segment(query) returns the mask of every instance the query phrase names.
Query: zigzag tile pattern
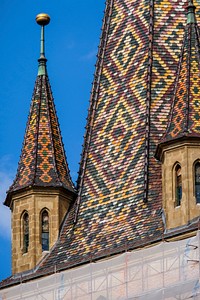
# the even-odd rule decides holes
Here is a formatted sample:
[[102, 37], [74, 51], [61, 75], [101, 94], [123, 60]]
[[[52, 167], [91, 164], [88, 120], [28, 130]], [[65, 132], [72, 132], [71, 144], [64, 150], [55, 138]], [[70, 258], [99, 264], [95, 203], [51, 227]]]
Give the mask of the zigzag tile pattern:
[[[61, 270], [129, 249], [139, 247], [161, 239], [164, 233], [163, 223], [161, 217], [162, 202], [161, 185], [161, 165], [154, 157], [156, 147], [166, 131], [167, 125], [169, 129], [169, 139], [178, 137], [188, 125], [187, 129], [194, 135], [199, 133], [199, 122], [200, 118], [199, 105], [199, 68], [200, 64], [199, 51], [199, 32], [196, 25], [190, 25], [186, 27], [186, 35], [184, 39], [184, 29], [186, 22], [186, 1], [166, 0], [156, 0], [150, 10], [149, 0], [107, 0], [107, 5], [111, 8], [105, 16], [102, 37], [102, 41], [105, 37], [108, 22], [109, 29], [105, 45], [101, 44], [105, 51], [98, 58], [97, 66], [101, 64], [102, 68], [93, 85], [96, 92], [92, 95], [80, 172], [79, 185], [80, 206], [76, 225], [73, 221], [77, 203], [72, 207], [64, 222], [59, 239], [49, 255], [42, 263], [34, 274], [34, 278], [56, 270]], [[26, 164], [33, 165], [34, 156], [30, 154], [34, 147], [36, 138], [34, 129], [38, 119], [34, 117], [40, 105], [41, 99], [35, 97], [29, 119], [30, 135], [26, 134], [26, 141], [21, 160], [21, 171], [27, 185], [32, 179], [32, 167], [25, 169]], [[148, 179], [148, 203], [143, 203], [144, 189], [146, 179], [144, 175], [146, 137], [149, 136]], [[151, 84], [149, 101], [150, 107], [150, 124], [146, 124], [147, 98], [147, 91], [149, 74], [151, 78]], [[49, 180], [50, 170], [42, 166], [47, 158], [43, 157], [41, 162], [41, 179]], [[149, 28], [153, 21], [153, 56], [151, 61], [148, 52], [151, 38]], [[44, 155], [43, 150], [46, 150], [45, 137], [41, 133], [40, 140], [44, 142], [40, 154]], [[191, 74], [189, 89], [186, 90], [188, 69]], [[192, 41], [190, 54], [188, 50], [188, 41]], [[152, 62], [152, 70], [150, 75], [147, 71]], [[184, 118], [187, 109], [188, 123]], [[200, 11], [200, 5], [197, 5], [197, 11]], [[173, 112], [170, 117], [170, 107]], [[188, 99], [188, 90], [191, 95]], [[179, 229], [179, 234], [184, 229]], [[184, 47], [181, 53], [182, 44]]]
[[190, 83], [190, 100], [191, 102], [189, 110], [190, 114], [189, 123], [189, 128], [190, 132], [192, 132], [196, 134], [199, 134], [200, 130], [200, 111], [199, 107], [200, 103], [199, 101], [200, 97], [200, 51], [199, 26], [196, 32], [198, 35], [197, 34], [196, 38], [198, 42], [195, 46], [193, 45], [191, 53], [191, 72], [193, 77], [191, 78]]
[[163, 143], [169, 140], [176, 139], [185, 136], [199, 136], [200, 132], [200, 114], [199, 107], [200, 91], [199, 87], [200, 79], [200, 50], [199, 29], [196, 23], [191, 23], [186, 26], [182, 52], [181, 53], [177, 75], [174, 96], [173, 100], [172, 107], [167, 130], [162, 140], [162, 144]]
[[[160, 200], [144, 203], [144, 161], [146, 125], [146, 107], [148, 67], [149, 60], [148, 55], [149, 41], [148, 37], [150, 17], [149, 10], [149, 1], [123, 1], [115, 0], [113, 5], [108, 36], [101, 75], [92, 127], [92, 131], [84, 176], [78, 220], [74, 228], [69, 225], [73, 218], [73, 209], [70, 213], [62, 230], [60, 242], [53, 251], [51, 256], [41, 268], [41, 270], [50, 265], [53, 258], [58, 268], [63, 263], [77, 263], [90, 255], [96, 256], [105, 251], [113, 252], [121, 247], [132, 247], [144, 240], [153, 240], [161, 236], [163, 230], [163, 226], [160, 211]], [[63, 260], [65, 255], [68, 260]]]
[[56, 114], [54, 103], [48, 78], [45, 74], [44, 76], [38, 76], [35, 85], [28, 122], [21, 155], [16, 178], [8, 193], [27, 187], [34, 186], [44, 186], [59, 187], [61, 186], [73, 191], [73, 186], [69, 172], [61, 137], [58, 120]]
[[[148, 55], [148, 39], [146, 35], [149, 28], [149, 5], [148, 1], [142, 3], [133, 1], [115, 1], [113, 11], [112, 21], [108, 39], [101, 78], [101, 82], [89, 151], [87, 161], [87, 165], [84, 180], [79, 220], [83, 220], [83, 225], [89, 216], [93, 222], [98, 224], [94, 238], [94, 242], [101, 249], [103, 242], [96, 242], [104, 239], [106, 243], [120, 245], [126, 240], [131, 239], [133, 235], [142, 237], [142, 233], [147, 232], [144, 228], [151, 222], [151, 218], [147, 218], [149, 207], [143, 203], [144, 167], [145, 132], [146, 95]], [[145, 222], [137, 224], [135, 218], [141, 211], [145, 211], [143, 217]], [[114, 236], [113, 230], [119, 231], [114, 240], [108, 241], [108, 236]], [[77, 229], [83, 227], [78, 221]]]
[[154, 37], [152, 78], [151, 93], [151, 120], [150, 151], [149, 174], [149, 194], [148, 201], [157, 202], [158, 207], [161, 206], [162, 193], [161, 174], [161, 168], [160, 164], [156, 162], [154, 157], [157, 144], [165, 132], [167, 125], [173, 94], [178, 62], [179, 56], [181, 49], [184, 32], [184, 27], [186, 23], [186, 12], [185, 8], [187, 4], [186, 0], [180, 1], [159, 0], [154, 2]]
[[[105, 37], [105, 29], [109, 22], [109, 28], [103, 56], [99, 56], [97, 65], [102, 65], [101, 73], [94, 83], [96, 94], [92, 94], [91, 104], [88, 118], [89, 122], [87, 128], [81, 167], [82, 184], [78, 187], [81, 192], [79, 212], [76, 225], [73, 222], [76, 203], [71, 209], [67, 216], [61, 232], [59, 240], [47, 259], [40, 266], [38, 272], [44, 273], [56, 264], [57, 271], [72, 266], [127, 249], [134, 248], [161, 239], [164, 231], [161, 215], [162, 204], [161, 185], [161, 165], [154, 157], [156, 146], [166, 129], [172, 100], [179, 55], [181, 48], [186, 20], [185, 13], [186, 1], [167, 0], [154, 2], [154, 16], [149, 15], [153, 13], [147, 0], [138, 1], [132, 0], [107, 0], [107, 6], [113, 4], [110, 10], [105, 17], [102, 36]], [[149, 167], [148, 178], [149, 184], [148, 203], [143, 202], [145, 178], [144, 174], [146, 129], [149, 129]], [[148, 63], [152, 63], [150, 105], [150, 126], [146, 124]], [[154, 20], [153, 47], [153, 62], [149, 61], [149, 25]]]

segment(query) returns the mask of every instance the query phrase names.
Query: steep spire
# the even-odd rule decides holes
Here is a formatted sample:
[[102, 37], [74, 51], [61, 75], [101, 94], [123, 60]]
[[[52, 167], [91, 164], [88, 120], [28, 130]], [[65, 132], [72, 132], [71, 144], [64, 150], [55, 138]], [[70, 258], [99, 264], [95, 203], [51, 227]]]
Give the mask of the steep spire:
[[191, 1], [189, 1], [187, 9], [187, 21], [180, 58], [178, 66], [173, 99], [167, 129], [156, 150], [156, 157], [159, 158], [162, 145], [166, 143], [172, 142], [178, 139], [200, 137], [200, 87], [200, 35], [199, 28], [196, 21], [195, 11], [195, 7]]
[[50, 20], [49, 16], [45, 14], [39, 14], [36, 18], [37, 23], [42, 26], [41, 35], [41, 51], [39, 60], [39, 68], [32, 99], [30, 111], [21, 155], [19, 163], [16, 177], [12, 185], [9, 189], [5, 204], [9, 206], [11, 201], [10, 196], [11, 192], [12, 192], [29, 187], [43, 187], [62, 187], [70, 191], [74, 192], [74, 187], [70, 175], [68, 167], [58, 121], [51, 89], [46, 69], [46, 59], [44, 53], [44, 26], [48, 24]]

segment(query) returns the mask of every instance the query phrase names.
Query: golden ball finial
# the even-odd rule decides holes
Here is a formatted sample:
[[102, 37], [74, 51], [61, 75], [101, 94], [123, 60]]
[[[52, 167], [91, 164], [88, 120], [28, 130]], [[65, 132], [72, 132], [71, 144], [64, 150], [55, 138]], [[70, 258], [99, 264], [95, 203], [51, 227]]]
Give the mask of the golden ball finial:
[[44, 26], [49, 24], [50, 20], [50, 16], [49, 15], [44, 13], [41, 13], [37, 15], [36, 18], [36, 22], [40, 25]]

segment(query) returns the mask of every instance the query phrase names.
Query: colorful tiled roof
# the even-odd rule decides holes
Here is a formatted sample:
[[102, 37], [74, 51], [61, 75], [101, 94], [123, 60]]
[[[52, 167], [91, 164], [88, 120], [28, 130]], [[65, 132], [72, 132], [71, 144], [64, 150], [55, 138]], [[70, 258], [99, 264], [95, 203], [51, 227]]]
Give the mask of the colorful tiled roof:
[[184, 137], [200, 137], [200, 108], [199, 110], [200, 102], [200, 33], [195, 14], [195, 6], [190, 2], [188, 6], [187, 24], [185, 28], [185, 32], [177, 72], [174, 90], [174, 94], [172, 102], [172, 106], [169, 118], [167, 129], [160, 143], [161, 144]]
[[[54, 269], [60, 270], [126, 250], [146, 245], [162, 239], [164, 235], [164, 224], [162, 218], [162, 195], [161, 164], [154, 157], [156, 146], [166, 130], [170, 108], [170, 103], [173, 93], [179, 54], [183, 38], [185, 18], [185, 1], [158, 0], [107, 0], [96, 69], [91, 98], [78, 181], [78, 196], [76, 201], [66, 217], [58, 240], [48, 256], [41, 263], [32, 277], [47, 273]], [[186, 231], [192, 229], [188, 227]]]
[[170, 106], [169, 102], [173, 92], [173, 86], [184, 29], [182, 22], [185, 22], [184, 1], [177, 6], [177, 2], [166, 1], [162, 2], [128, 0], [124, 1], [115, 0], [107, 2], [103, 29], [92, 93], [78, 184], [79, 197], [67, 217], [57, 244], [48, 257], [38, 269], [45, 272], [54, 262], [56, 269], [74, 266], [84, 261], [108, 255], [124, 249], [129, 249], [161, 239], [164, 233], [164, 226], [162, 218], [161, 165], [154, 157], [156, 145], [166, 129]]
[[46, 59], [43, 52], [38, 60], [39, 64], [38, 75], [36, 80], [33, 94], [31, 104], [23, 146], [16, 177], [8, 192], [5, 204], [9, 206], [11, 193], [28, 187], [62, 187], [73, 192], [75, 191], [70, 175], [63, 144], [54, 102], [46, 68]]

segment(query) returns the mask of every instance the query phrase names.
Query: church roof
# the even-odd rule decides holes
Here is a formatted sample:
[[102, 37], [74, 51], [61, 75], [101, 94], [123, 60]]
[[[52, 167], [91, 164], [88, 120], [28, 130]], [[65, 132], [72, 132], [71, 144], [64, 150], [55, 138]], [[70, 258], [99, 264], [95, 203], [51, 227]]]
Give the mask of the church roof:
[[[183, 38], [185, 17], [185, 3], [167, 0], [161, 5], [159, 1], [139, 0], [107, 0], [100, 44], [90, 104], [78, 181], [78, 197], [66, 217], [58, 241], [50, 252], [38, 266], [36, 272], [26, 278], [33, 278], [39, 275], [68, 268], [106, 256], [149, 244], [162, 240], [165, 235], [165, 224], [162, 212], [162, 195], [161, 164], [154, 157], [156, 146], [166, 130], [170, 109], [170, 101], [172, 97], [179, 54]], [[195, 225], [189, 226], [176, 232], [181, 233], [194, 229]]]
[[166, 132], [161, 140], [160, 145], [180, 138], [189, 137], [200, 137], [200, 111], [199, 107], [200, 103], [200, 55], [200, 33], [195, 14], [195, 7], [192, 2], [189, 2], [188, 8], [187, 23], [185, 27], [185, 32], [179, 61], [178, 65], [173, 97], [172, 102], [171, 110]]
[[[66, 218], [59, 240], [45, 261], [40, 264], [39, 271], [44, 271], [51, 267], [53, 262], [57, 269], [74, 266], [80, 263], [157, 241], [162, 239], [165, 234], [165, 225], [162, 213], [161, 174], [161, 165], [154, 157], [156, 146], [160, 138], [164, 134], [167, 125], [174, 82], [178, 60], [178, 56], [184, 32], [182, 23], [185, 19], [185, 14], [181, 3], [179, 14], [173, 14], [177, 5], [171, 3], [162, 10], [166, 21], [161, 20], [160, 24], [154, 23], [155, 14], [159, 14], [160, 6], [148, 1], [107, 1], [104, 23], [91, 99], [84, 145], [78, 182], [78, 197], [76, 202]], [[192, 229], [188, 226], [187, 230]]]
[[41, 44], [41, 54], [39, 60], [38, 76], [37, 76], [33, 93], [30, 110], [21, 155], [15, 180], [9, 189], [5, 204], [9, 206], [10, 202], [10, 193], [29, 187], [62, 187], [74, 192], [74, 187], [70, 175], [63, 144], [53, 97], [47, 73], [46, 64], [46, 59], [44, 55], [44, 45]]

